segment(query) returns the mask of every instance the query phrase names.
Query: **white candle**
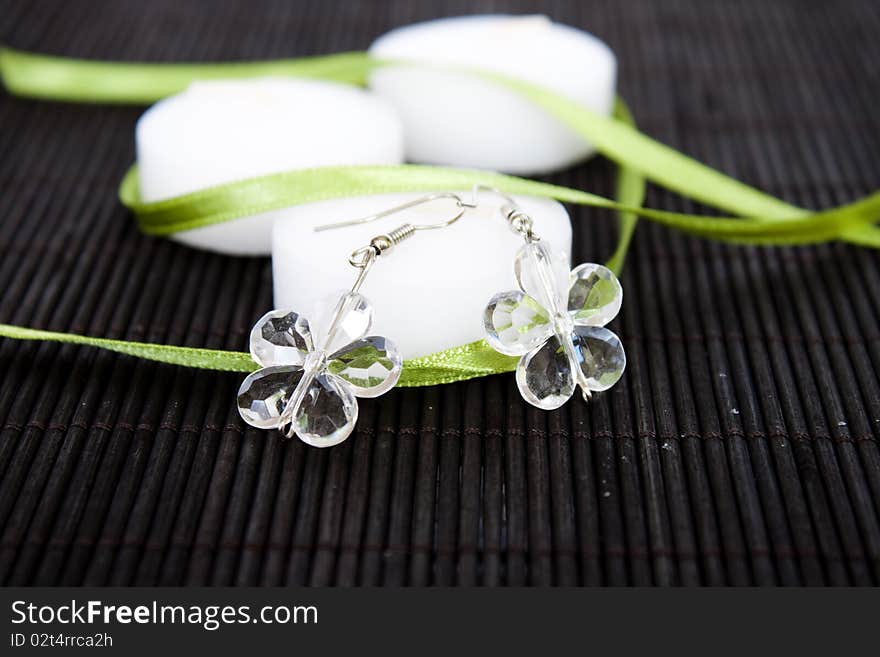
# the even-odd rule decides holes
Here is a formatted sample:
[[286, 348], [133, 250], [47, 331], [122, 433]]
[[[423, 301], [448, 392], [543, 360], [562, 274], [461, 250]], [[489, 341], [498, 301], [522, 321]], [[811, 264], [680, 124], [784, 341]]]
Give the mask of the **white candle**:
[[[591, 154], [593, 149], [570, 129], [525, 99], [491, 82], [470, 74], [392, 65], [372, 72], [369, 87], [396, 107], [404, 124], [407, 159], [418, 162], [482, 168], [526, 175], [563, 169]], [[612, 111], [615, 91], [616, 58], [606, 44], [586, 32], [550, 21], [547, 17], [490, 15], [441, 19], [394, 29], [373, 42], [369, 52], [377, 58], [490, 71], [531, 82], [563, 95], [600, 114], [607, 115]]]
[[[157, 103], [142, 116], [135, 130], [141, 194], [145, 201], [156, 201], [232, 181], [277, 172], [319, 166], [368, 164], [400, 164], [403, 160], [402, 128], [394, 110], [384, 101], [364, 90], [348, 85], [318, 81], [266, 78], [258, 79], [196, 82], [183, 92]], [[251, 255], [271, 253], [271, 226], [276, 219], [290, 216], [290, 211], [283, 209], [175, 234], [171, 238], [196, 247], [231, 254]]]
[[[497, 292], [517, 289], [513, 266], [515, 254], [524, 240], [512, 232], [499, 212], [500, 198], [483, 192], [477, 209], [469, 211], [449, 228], [418, 232], [383, 255], [370, 272], [361, 291], [374, 305], [375, 321], [371, 334], [384, 336], [397, 343], [405, 359], [419, 356], [482, 339], [482, 314], [490, 298]], [[315, 226], [364, 217], [417, 198], [424, 194], [408, 193], [335, 200], [309, 204], [290, 209], [288, 220], [275, 223], [273, 242], [273, 263], [275, 307], [294, 310], [311, 318], [315, 303], [338, 290], [349, 289], [358, 273], [347, 261], [352, 251], [369, 243], [371, 238], [405, 224], [438, 223], [456, 214], [454, 201], [439, 200], [366, 224], [315, 233]], [[516, 196], [518, 204], [533, 217], [535, 232], [555, 249], [570, 256], [572, 231], [567, 211], [556, 201]], [[470, 198], [470, 191], [458, 192], [464, 198]]]

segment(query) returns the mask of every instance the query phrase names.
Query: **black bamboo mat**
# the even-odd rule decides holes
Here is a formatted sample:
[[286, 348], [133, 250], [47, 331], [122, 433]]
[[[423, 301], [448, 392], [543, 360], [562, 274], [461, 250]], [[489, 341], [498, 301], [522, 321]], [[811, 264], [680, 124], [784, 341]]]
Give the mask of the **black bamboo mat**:
[[[844, 245], [775, 249], [718, 246], [642, 223], [623, 279], [627, 303], [615, 326], [624, 338], [630, 365], [622, 383], [589, 407], [574, 401], [556, 413], [538, 412], [520, 401], [511, 374], [435, 388], [400, 390], [362, 406], [358, 431], [344, 445], [321, 451], [243, 427], [232, 401], [241, 376], [187, 370], [71, 346], [0, 340], [0, 583], [13, 584], [177, 585], [361, 585], [880, 584], [880, 332], [880, 254]], [[817, 208], [846, 202], [880, 187], [880, 6], [875, 2], [497, 2], [466, 0], [455, 2], [13, 2], [0, 1], [0, 39], [12, 47], [82, 57], [162, 61], [287, 57], [362, 48], [391, 26], [444, 15], [491, 11], [542, 12], [600, 35], [620, 57], [620, 87], [643, 131], [794, 205]], [[252, 322], [271, 306], [270, 260], [216, 256], [141, 235], [116, 199], [116, 186], [133, 157], [133, 126], [142, 109], [46, 103], [0, 95], [0, 322], [107, 337], [242, 350]], [[577, 261], [602, 260], [613, 248], [615, 223], [608, 213], [572, 207]], [[551, 180], [608, 195], [613, 191], [613, 167], [597, 159]], [[646, 204], [681, 211], [707, 210], [652, 186]]]

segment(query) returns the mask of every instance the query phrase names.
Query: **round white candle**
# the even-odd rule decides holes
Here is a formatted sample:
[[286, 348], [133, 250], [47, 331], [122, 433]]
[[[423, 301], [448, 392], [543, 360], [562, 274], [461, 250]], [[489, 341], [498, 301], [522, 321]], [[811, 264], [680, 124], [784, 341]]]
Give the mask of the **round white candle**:
[[[375, 321], [371, 334], [393, 339], [407, 359], [482, 339], [482, 313], [494, 293], [517, 289], [513, 266], [514, 256], [524, 240], [512, 232], [498, 210], [502, 200], [492, 194], [481, 193], [479, 207], [466, 213], [451, 227], [418, 232], [383, 255], [369, 273], [361, 291], [375, 307]], [[417, 198], [424, 194], [411, 193], [380, 195], [315, 203], [292, 208], [286, 221], [277, 221], [273, 233], [273, 263], [275, 308], [295, 310], [311, 319], [316, 302], [337, 291], [350, 289], [358, 272], [347, 262], [352, 251], [369, 243], [371, 238], [406, 223], [427, 224], [440, 222], [455, 215], [454, 200], [437, 200], [367, 224], [315, 232], [316, 226], [364, 217]], [[533, 217], [535, 232], [555, 249], [570, 256], [572, 230], [565, 207], [554, 201], [516, 196], [519, 206]], [[458, 192], [464, 198], [471, 198], [469, 192]]]
[[[400, 121], [391, 105], [364, 90], [344, 84], [305, 80], [262, 78], [258, 79], [195, 82], [185, 91], [155, 104], [137, 121], [136, 140], [141, 196], [146, 201], [157, 201], [231, 181], [283, 171], [320, 166], [368, 164], [400, 164], [403, 160], [403, 139]], [[290, 214], [284, 209], [178, 233], [171, 238], [198, 248], [239, 255], [268, 254], [271, 250], [271, 227], [275, 219]]]
[[[563, 124], [512, 91], [471, 74], [402, 66], [390, 66], [377, 69], [370, 75], [370, 88], [394, 104], [404, 124], [407, 157], [410, 161], [489, 169], [519, 174], [536, 174], [564, 168], [592, 154], [592, 147]], [[368, 51], [378, 58], [495, 72], [531, 82], [561, 94], [598, 113], [608, 116], [613, 108], [617, 60], [606, 44], [584, 31], [550, 21], [547, 17], [492, 15], [448, 18], [397, 28], [376, 40]]]

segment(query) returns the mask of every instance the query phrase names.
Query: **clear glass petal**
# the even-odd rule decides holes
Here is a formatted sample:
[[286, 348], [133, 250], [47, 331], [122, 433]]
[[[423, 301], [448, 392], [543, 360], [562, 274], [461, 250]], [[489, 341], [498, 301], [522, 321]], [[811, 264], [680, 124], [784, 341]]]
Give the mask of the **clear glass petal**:
[[573, 365], [557, 336], [553, 335], [541, 346], [521, 358], [516, 370], [516, 380], [520, 391], [526, 401], [544, 410], [551, 410], [561, 407], [572, 395], [575, 388]]
[[565, 310], [565, 298], [569, 285], [569, 263], [566, 254], [552, 250], [544, 240], [523, 245], [517, 253], [514, 266], [517, 280], [521, 289], [534, 298], [552, 314]]
[[293, 311], [281, 310], [274, 310], [267, 313], [258, 320], [250, 333], [250, 352], [253, 359], [262, 366], [295, 365], [302, 365], [308, 352], [314, 348], [309, 324], [305, 317]]
[[579, 326], [574, 329], [572, 338], [579, 367], [585, 378], [585, 383], [590, 390], [597, 391], [603, 391], [611, 387], [622, 377], [626, 364], [626, 356], [620, 340], [614, 333], [603, 327], [585, 326]]
[[327, 366], [330, 372], [349, 383], [356, 397], [376, 397], [388, 391], [398, 382], [402, 369], [402, 358], [395, 344], [383, 337], [371, 336], [353, 342], [330, 356]]
[[340, 379], [330, 374], [323, 373], [314, 377], [303, 394], [302, 399], [294, 412], [294, 429], [298, 437], [308, 444], [317, 447], [329, 447], [344, 441], [351, 433], [357, 421], [358, 409], [357, 402], [348, 385]]
[[512, 291], [495, 295], [490, 301], [484, 312], [484, 328], [487, 341], [493, 349], [508, 355], [521, 356], [542, 343], [552, 331], [552, 323], [549, 313], [537, 300], [521, 291]]
[[318, 302], [313, 317], [312, 325], [317, 345], [328, 353], [333, 353], [348, 344], [364, 337], [372, 326], [374, 312], [371, 304], [362, 294], [342, 291], [326, 297]]
[[622, 288], [615, 274], [601, 264], [585, 263], [575, 268], [570, 275], [571, 282], [568, 299], [568, 311], [576, 324], [583, 325], [603, 326], [612, 320], [618, 313], [622, 305], [623, 295]]
[[278, 366], [264, 368], [250, 374], [243, 380], [238, 392], [237, 401], [240, 414], [244, 421], [252, 426], [263, 429], [278, 428], [281, 415], [287, 402], [303, 375], [303, 368], [293, 365], [291, 366]]

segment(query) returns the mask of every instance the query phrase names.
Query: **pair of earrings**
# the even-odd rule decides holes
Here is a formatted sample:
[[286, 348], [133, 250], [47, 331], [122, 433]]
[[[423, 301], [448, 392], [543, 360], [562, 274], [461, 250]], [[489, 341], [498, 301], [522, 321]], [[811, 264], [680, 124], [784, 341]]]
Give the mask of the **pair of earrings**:
[[[470, 203], [451, 193], [432, 194], [362, 219], [320, 227], [316, 231], [369, 222], [439, 198], [453, 199], [457, 209], [453, 217], [437, 224], [419, 225], [405, 224], [388, 233], [373, 238], [369, 244], [353, 252], [348, 262], [359, 271], [351, 290], [338, 293], [319, 305], [312, 322], [292, 310], [272, 310], [259, 320], [250, 333], [250, 356], [263, 367], [246, 377], [238, 392], [238, 409], [245, 422], [260, 429], [277, 429], [288, 438], [295, 435], [311, 446], [328, 447], [344, 441], [354, 429], [358, 413], [357, 397], [376, 397], [390, 390], [399, 380], [403, 362], [397, 346], [385, 337], [368, 335], [373, 322], [373, 307], [359, 291], [374, 262], [402, 241], [421, 231], [446, 227], [456, 222], [468, 209], [476, 207], [478, 185]], [[616, 316], [622, 304], [622, 287], [613, 272], [598, 264], [584, 263], [569, 272], [566, 255], [555, 251], [533, 231], [533, 221], [510, 197], [486, 187], [505, 199], [500, 211], [512, 230], [525, 240], [515, 257], [514, 270], [520, 289], [496, 294], [488, 303], [482, 318], [486, 341], [496, 351], [521, 358], [516, 369], [516, 382], [524, 399], [539, 408], [549, 410], [561, 407], [579, 387], [586, 401], [593, 393], [609, 389], [621, 377], [627, 360], [619, 338], [603, 326]]]

